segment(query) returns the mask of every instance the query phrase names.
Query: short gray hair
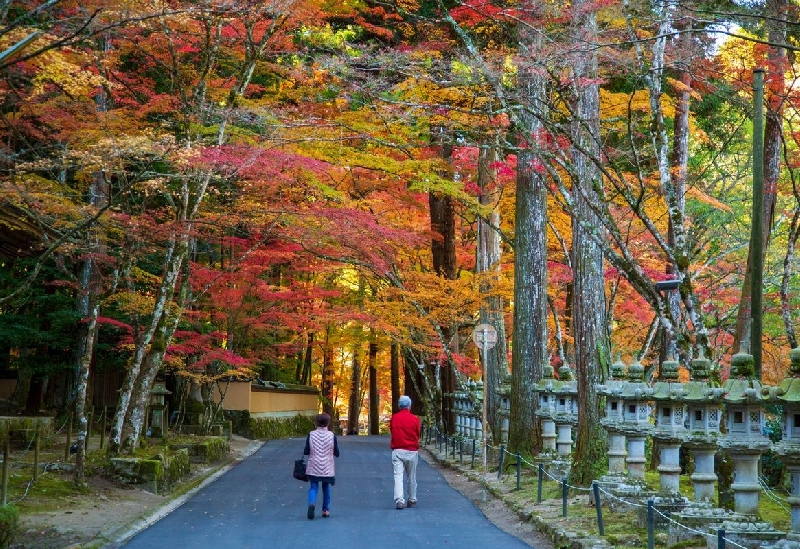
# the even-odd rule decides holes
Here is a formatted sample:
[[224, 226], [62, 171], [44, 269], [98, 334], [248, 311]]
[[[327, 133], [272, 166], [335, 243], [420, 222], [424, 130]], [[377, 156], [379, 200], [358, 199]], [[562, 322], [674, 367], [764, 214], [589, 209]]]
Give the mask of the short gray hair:
[[398, 405], [400, 409], [409, 409], [411, 406], [412, 401], [411, 401], [410, 397], [404, 395], [400, 397], [398, 401]]

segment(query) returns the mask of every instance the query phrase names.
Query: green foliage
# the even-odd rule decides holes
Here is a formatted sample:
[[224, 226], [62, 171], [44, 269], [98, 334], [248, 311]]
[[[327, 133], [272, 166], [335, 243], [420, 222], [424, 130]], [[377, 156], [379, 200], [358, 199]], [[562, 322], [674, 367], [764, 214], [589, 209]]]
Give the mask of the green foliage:
[[13, 542], [19, 529], [19, 509], [13, 504], [2, 506], [0, 506], [0, 548], [6, 548]]

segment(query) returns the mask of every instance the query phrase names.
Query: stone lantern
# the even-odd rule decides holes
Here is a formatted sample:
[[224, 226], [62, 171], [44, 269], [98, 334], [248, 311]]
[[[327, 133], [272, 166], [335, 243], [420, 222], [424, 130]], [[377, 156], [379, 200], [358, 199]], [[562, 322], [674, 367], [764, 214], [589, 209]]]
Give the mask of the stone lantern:
[[622, 385], [621, 398], [623, 402], [623, 420], [621, 426], [626, 436], [628, 445], [626, 462], [628, 475], [631, 479], [644, 480], [646, 459], [645, 454], [645, 442], [652, 429], [650, 421], [651, 408], [650, 403], [654, 391], [644, 380], [644, 368], [637, 358], [628, 368], [627, 377], [627, 382]]
[[572, 451], [572, 428], [577, 422], [578, 407], [577, 394], [577, 384], [569, 366], [565, 364], [559, 368], [559, 379], [554, 382], [553, 392], [555, 396], [555, 407], [552, 416], [557, 428], [557, 438], [556, 443], [558, 456], [569, 456]]
[[538, 404], [536, 415], [540, 418], [542, 433], [542, 453], [555, 453], [557, 447], [556, 442], [557, 437], [554, 417], [556, 405], [556, 396], [554, 391], [556, 381], [553, 376], [554, 370], [552, 366], [548, 364], [543, 367], [543, 377], [536, 385], [534, 389], [538, 396]]
[[731, 487], [734, 494], [734, 512], [744, 515], [757, 516], [761, 488], [758, 479], [758, 468], [761, 454], [770, 447], [770, 440], [763, 434], [764, 424], [764, 416], [762, 408], [762, 387], [759, 381], [754, 378], [754, 360], [752, 355], [741, 352], [732, 357], [730, 377], [724, 384], [723, 400], [726, 407], [726, 433], [720, 440], [720, 445], [727, 449], [734, 466], [734, 482]]
[[609, 438], [608, 461], [608, 475], [620, 475], [625, 474], [625, 459], [627, 455], [625, 431], [620, 428], [624, 420], [625, 402], [622, 397], [623, 387], [626, 382], [627, 368], [618, 355], [617, 361], [611, 365], [610, 377], [605, 384], [597, 386], [598, 395], [605, 397], [605, 416], [601, 419], [601, 423], [606, 430]]
[[791, 494], [788, 498], [788, 502], [791, 507], [791, 530], [787, 537], [790, 541], [800, 542], [800, 348], [796, 348], [789, 351], [790, 361], [789, 376], [780, 383], [778, 387], [773, 387], [766, 391], [768, 401], [782, 405], [783, 411], [783, 439], [772, 448], [786, 467], [791, 476]]
[[692, 361], [691, 379], [685, 386], [687, 390], [683, 400], [687, 403], [688, 431], [684, 444], [692, 453], [694, 460], [694, 471], [691, 477], [694, 489], [694, 498], [696, 502], [705, 501], [712, 502], [716, 499], [715, 484], [717, 480], [714, 465], [714, 458], [718, 448], [722, 415], [722, 397], [725, 390], [710, 381], [711, 361], [705, 358], [701, 348], [699, 357]]
[[156, 438], [162, 438], [167, 431], [167, 426], [166, 422], [167, 418], [165, 396], [172, 394], [171, 391], [167, 390], [163, 382], [156, 382], [150, 392], [150, 405], [149, 403], [150, 413], [149, 436]]
[[679, 456], [680, 448], [687, 431], [685, 427], [686, 413], [686, 405], [684, 401], [685, 389], [682, 383], [678, 381], [679, 363], [673, 359], [662, 362], [658, 379], [654, 384], [652, 398], [655, 404], [655, 427], [653, 431], [653, 438], [659, 442], [660, 463], [657, 468], [659, 473], [661, 491], [673, 494], [679, 493], [679, 481], [681, 469]]

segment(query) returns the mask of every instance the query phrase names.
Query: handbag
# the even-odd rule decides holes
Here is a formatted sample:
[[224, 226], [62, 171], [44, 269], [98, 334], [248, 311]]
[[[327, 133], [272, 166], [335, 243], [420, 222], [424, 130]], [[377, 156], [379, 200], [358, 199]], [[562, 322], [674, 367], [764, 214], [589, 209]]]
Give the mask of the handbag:
[[306, 463], [303, 456], [301, 458], [294, 461], [294, 465], [293, 476], [296, 479], [305, 482], [309, 481], [306, 475]]

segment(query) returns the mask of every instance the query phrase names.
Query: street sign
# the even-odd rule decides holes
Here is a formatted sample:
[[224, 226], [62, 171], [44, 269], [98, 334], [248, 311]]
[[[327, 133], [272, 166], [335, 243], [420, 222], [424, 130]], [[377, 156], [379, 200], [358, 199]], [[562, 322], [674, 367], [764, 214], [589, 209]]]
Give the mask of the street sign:
[[496, 328], [489, 324], [478, 324], [473, 331], [473, 340], [477, 347], [483, 351], [493, 348], [497, 342], [498, 337]]

